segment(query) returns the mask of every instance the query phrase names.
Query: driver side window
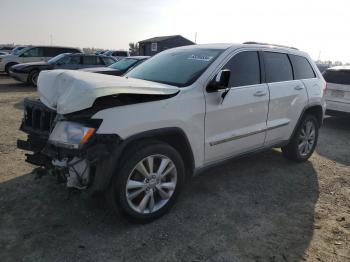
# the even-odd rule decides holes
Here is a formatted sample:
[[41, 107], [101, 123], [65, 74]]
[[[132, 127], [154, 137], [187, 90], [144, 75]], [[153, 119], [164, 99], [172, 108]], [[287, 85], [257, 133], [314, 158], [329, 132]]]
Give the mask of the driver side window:
[[258, 52], [254, 51], [245, 51], [235, 55], [222, 69], [228, 69], [231, 71], [229, 83], [229, 87], [233, 87], [253, 85], [259, 84], [261, 83], [259, 59]]
[[43, 50], [42, 48], [34, 47], [36, 48], [32, 48], [24, 53], [23, 52], [23, 57], [43, 57]]

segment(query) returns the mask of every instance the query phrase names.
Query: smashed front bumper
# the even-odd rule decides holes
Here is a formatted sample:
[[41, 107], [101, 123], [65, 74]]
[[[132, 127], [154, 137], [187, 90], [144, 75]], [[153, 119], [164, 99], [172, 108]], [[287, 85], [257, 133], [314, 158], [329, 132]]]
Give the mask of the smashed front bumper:
[[38, 166], [44, 170], [51, 171], [67, 179], [67, 186], [81, 189], [90, 186], [95, 179], [95, 174], [99, 174], [98, 177], [99, 181], [94, 183], [97, 192], [104, 188], [106, 183], [104, 176], [107, 172], [105, 168], [111, 166], [109, 163], [111, 153], [121, 141], [117, 135], [96, 135], [88, 142], [78, 149], [66, 148], [55, 145], [48, 142], [49, 136], [55, 125], [57, 117], [55, 111], [46, 107], [40, 100], [24, 99], [24, 116], [21, 125], [20, 130], [27, 134], [27, 140], [17, 140], [17, 148], [31, 152], [26, 154], [26, 161], [34, 165]]

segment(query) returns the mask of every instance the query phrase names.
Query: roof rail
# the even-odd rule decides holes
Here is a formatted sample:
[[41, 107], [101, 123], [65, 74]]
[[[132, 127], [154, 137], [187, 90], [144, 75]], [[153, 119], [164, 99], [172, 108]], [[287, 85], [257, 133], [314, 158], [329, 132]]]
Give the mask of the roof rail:
[[264, 43], [260, 42], [249, 41], [247, 42], [242, 43], [245, 44], [249, 44], [264, 45], [274, 46], [278, 47], [289, 48], [297, 50], [300, 50], [297, 48], [288, 46], [275, 44]]

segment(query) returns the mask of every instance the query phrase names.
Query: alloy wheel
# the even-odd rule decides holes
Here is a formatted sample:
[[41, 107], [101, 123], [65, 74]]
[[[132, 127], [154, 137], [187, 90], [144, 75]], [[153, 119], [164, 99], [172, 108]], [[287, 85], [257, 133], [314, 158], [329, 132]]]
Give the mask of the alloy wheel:
[[312, 150], [315, 143], [316, 135], [316, 129], [315, 125], [313, 121], [309, 120], [304, 123], [301, 129], [300, 134], [298, 140], [298, 149], [299, 153], [301, 156], [305, 156], [309, 154]]
[[126, 196], [129, 206], [135, 211], [141, 214], [153, 213], [165, 206], [168, 202], [173, 194], [177, 185], [177, 171], [174, 162], [166, 156], [162, 155], [151, 155], [138, 162], [129, 175], [126, 185]]

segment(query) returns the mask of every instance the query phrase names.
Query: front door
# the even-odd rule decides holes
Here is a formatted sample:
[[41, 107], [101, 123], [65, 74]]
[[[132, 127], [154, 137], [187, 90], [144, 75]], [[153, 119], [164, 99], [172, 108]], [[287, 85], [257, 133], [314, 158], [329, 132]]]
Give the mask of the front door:
[[37, 62], [44, 61], [44, 57], [43, 48], [37, 47], [33, 47], [25, 52], [21, 55], [20, 56], [20, 60], [22, 63], [33, 62]]
[[205, 92], [206, 102], [205, 135], [205, 162], [209, 163], [217, 160], [236, 155], [262, 147], [264, 143], [266, 131], [266, 123], [268, 111], [269, 96], [269, 92], [267, 84], [263, 83], [261, 75], [259, 54], [255, 51], [243, 51], [233, 56], [229, 61], [222, 69], [229, 69], [231, 73], [229, 84], [229, 91], [223, 100], [222, 95], [223, 91], [209, 93]]

